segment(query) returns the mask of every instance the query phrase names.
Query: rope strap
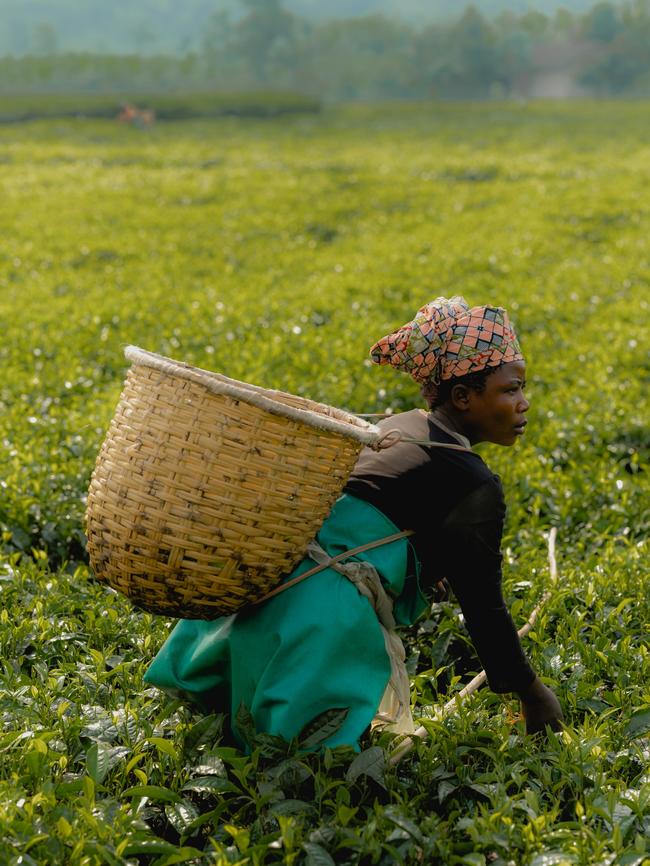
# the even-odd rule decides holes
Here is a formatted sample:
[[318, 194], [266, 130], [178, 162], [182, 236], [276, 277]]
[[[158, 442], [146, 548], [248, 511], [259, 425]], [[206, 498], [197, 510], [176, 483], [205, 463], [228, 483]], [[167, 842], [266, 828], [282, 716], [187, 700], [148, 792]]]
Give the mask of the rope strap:
[[387, 431], [370, 447], [374, 450], [380, 451], [400, 443], [416, 444], [424, 447], [441, 448], [466, 452], [471, 453], [475, 453], [472, 449], [462, 445], [457, 444], [433, 442], [429, 440], [422, 440], [416, 439], [403, 435], [399, 429], [394, 428]]
[[251, 603], [253, 605], [257, 605], [277, 595], [307, 578], [336, 564], [358, 554], [393, 542], [402, 538], [408, 537], [414, 534], [414, 530], [405, 530], [364, 544], [357, 547], [343, 552], [331, 558], [326, 562], [310, 569], [298, 576], [274, 589], [262, 597]]

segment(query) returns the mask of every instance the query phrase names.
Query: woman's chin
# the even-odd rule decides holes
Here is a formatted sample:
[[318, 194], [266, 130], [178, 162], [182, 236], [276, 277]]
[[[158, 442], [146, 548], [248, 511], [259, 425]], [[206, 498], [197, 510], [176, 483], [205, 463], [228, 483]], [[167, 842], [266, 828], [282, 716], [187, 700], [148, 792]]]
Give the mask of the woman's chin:
[[495, 444], [505, 447], [510, 447], [514, 446], [522, 434], [513, 432], [496, 439], [490, 440]]

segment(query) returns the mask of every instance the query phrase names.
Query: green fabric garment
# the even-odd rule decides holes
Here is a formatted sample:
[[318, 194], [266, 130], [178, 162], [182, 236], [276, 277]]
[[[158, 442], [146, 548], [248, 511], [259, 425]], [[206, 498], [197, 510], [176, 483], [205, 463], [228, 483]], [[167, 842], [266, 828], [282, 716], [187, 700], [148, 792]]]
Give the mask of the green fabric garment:
[[[329, 708], [350, 708], [344, 725], [324, 743], [328, 746], [347, 744], [357, 748], [359, 737], [370, 723], [378, 707], [390, 675], [390, 665], [379, 623], [370, 603], [347, 578], [330, 568], [309, 577], [264, 603], [231, 616], [211, 621], [180, 620], [144, 675], [147, 682], [198, 705], [205, 711], [229, 712], [233, 721], [241, 702], [251, 711], [257, 730], [292, 738], [312, 719]], [[408, 539], [403, 538], [353, 557], [374, 564], [388, 592], [395, 598], [394, 617], [399, 624], [410, 624], [428, 607], [418, 585], [419, 565]], [[316, 538], [330, 557], [400, 530], [374, 506], [345, 493], [337, 502]], [[285, 580], [292, 578], [313, 567], [314, 562], [306, 557]], [[234, 737], [243, 744], [235, 725], [231, 720]]]

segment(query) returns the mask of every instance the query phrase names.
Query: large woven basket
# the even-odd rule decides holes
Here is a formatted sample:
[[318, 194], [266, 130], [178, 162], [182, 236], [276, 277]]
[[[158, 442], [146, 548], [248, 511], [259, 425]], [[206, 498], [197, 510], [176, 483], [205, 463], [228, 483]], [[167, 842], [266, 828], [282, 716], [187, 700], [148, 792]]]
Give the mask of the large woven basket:
[[148, 611], [174, 616], [209, 619], [232, 612], [266, 594], [299, 561], [341, 491], [364, 444], [373, 445], [381, 435], [377, 427], [340, 410], [278, 391], [269, 391], [129, 346], [124, 354], [132, 362], [115, 415], [98, 457], [89, 488], [86, 522], [90, 560], [95, 575]]

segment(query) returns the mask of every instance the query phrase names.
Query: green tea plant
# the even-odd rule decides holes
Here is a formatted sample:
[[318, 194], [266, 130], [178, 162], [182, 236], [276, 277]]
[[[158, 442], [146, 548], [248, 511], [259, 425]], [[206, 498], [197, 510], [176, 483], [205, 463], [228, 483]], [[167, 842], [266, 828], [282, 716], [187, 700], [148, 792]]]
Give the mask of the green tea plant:
[[[192, 92], [145, 92], [126, 88], [117, 92], [101, 93], [0, 93], [0, 123], [11, 123], [47, 119], [76, 118], [100, 118], [115, 119], [122, 104], [130, 103], [151, 108], [157, 120], [186, 120], [192, 118], [212, 118], [225, 116], [248, 117], [275, 117], [286, 114], [318, 112], [321, 106], [317, 98], [290, 92], [251, 92], [227, 93], [213, 92], [204, 89]], [[8, 60], [0, 58], [0, 71]]]
[[[650, 666], [648, 648], [648, 307], [650, 215], [643, 196], [649, 173], [645, 104], [359, 106], [273, 120], [226, 119], [157, 125], [145, 133], [101, 120], [53, 120], [0, 128], [0, 319], [2, 323], [0, 397], [0, 864], [136, 864], [407, 864], [641, 866], [650, 862]], [[415, 714], [430, 733], [402, 763], [390, 767], [391, 735], [373, 734], [361, 750], [313, 750], [335, 718], [323, 718], [291, 744], [249, 729], [249, 755], [234, 749], [221, 716], [203, 716], [143, 685], [142, 674], [173, 623], [138, 610], [88, 575], [83, 532], [85, 489], [124, 377], [123, 347], [130, 343], [261, 385], [276, 387], [359, 412], [401, 411], [420, 403], [411, 380], [369, 364], [367, 346], [436, 295], [456, 293], [509, 308], [528, 360], [531, 407], [526, 437], [514, 449], [482, 448], [485, 459], [503, 478], [509, 507], [504, 549], [505, 587], [516, 622], [523, 622], [548, 586], [544, 533], [557, 526], [560, 582], [525, 642], [534, 666], [562, 699], [568, 726], [559, 736], [527, 741], [514, 702], [483, 689], [439, 721], [434, 708], [458, 692], [479, 666], [454, 603], [437, 604], [407, 637]]]

